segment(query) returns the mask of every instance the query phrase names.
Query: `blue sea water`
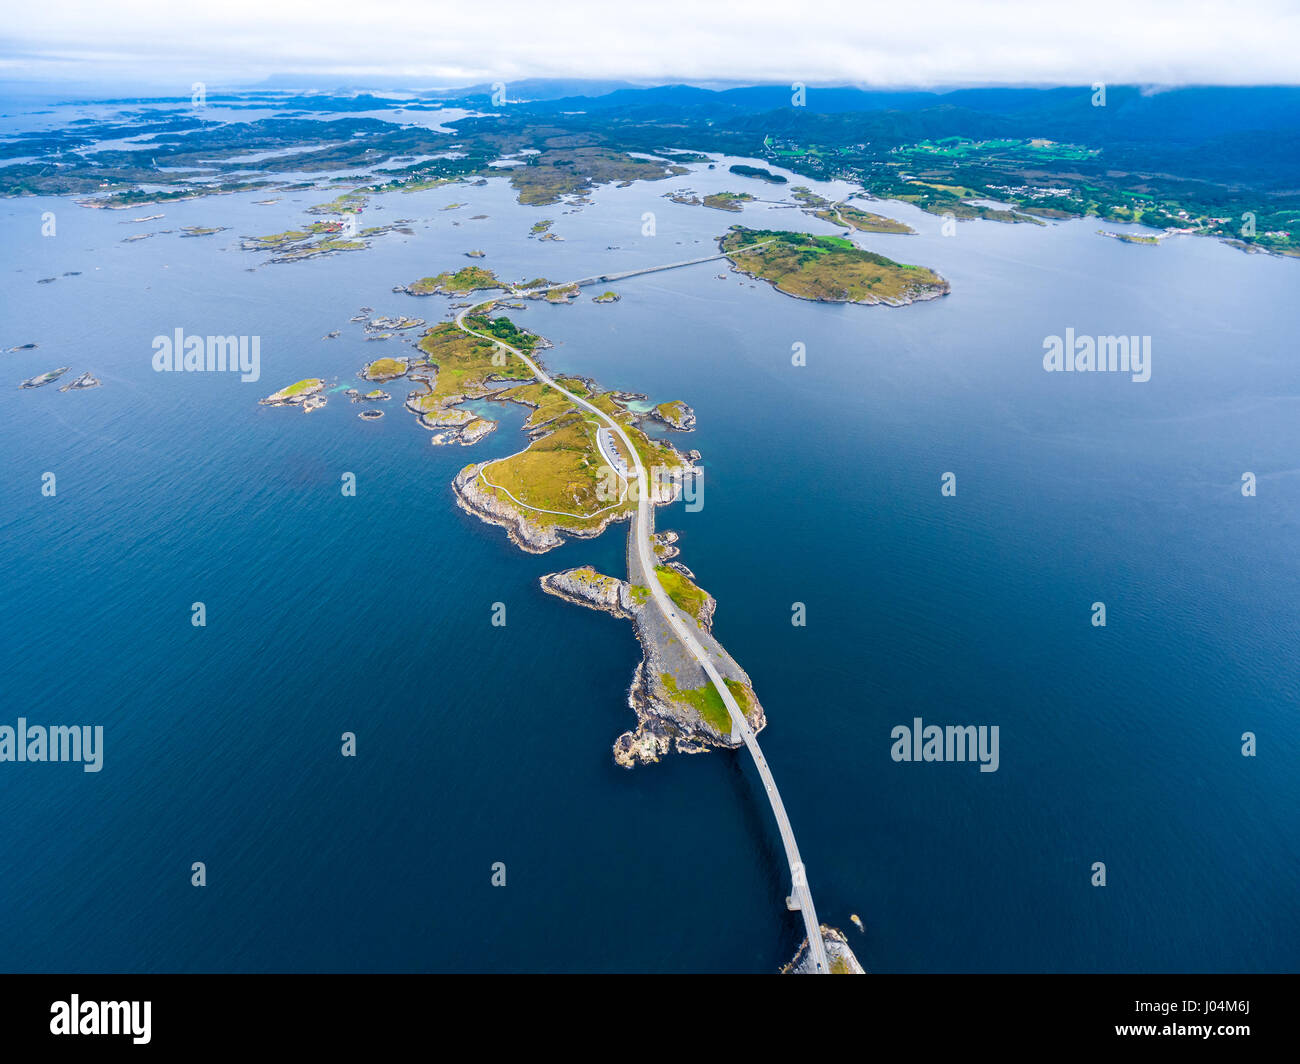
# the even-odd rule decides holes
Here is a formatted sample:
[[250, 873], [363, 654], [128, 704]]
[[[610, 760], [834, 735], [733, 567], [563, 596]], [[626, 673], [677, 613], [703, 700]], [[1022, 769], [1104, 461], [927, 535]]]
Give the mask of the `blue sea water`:
[[[780, 194], [717, 167], [667, 182], [602, 188], [585, 209], [519, 206], [505, 181], [372, 198], [362, 225], [412, 218], [413, 235], [378, 237], [371, 250], [282, 266], [238, 248], [238, 236], [287, 230], [322, 193], [246, 194], [110, 213], [42, 197], [0, 201], [6, 261], [0, 332], [0, 666], [5, 695], [0, 723], [103, 724], [104, 768], [0, 763], [0, 969], [102, 971], [775, 971], [802, 938], [770, 813], [751, 766], [735, 753], [679, 756], [628, 773], [612, 764], [610, 743], [634, 722], [625, 694], [640, 651], [628, 624], [543, 595], [537, 577], [579, 563], [622, 575], [624, 528], [533, 557], [455, 506], [449, 483], [462, 464], [520, 448], [522, 413], [504, 408], [499, 430], [474, 448], [434, 448], [395, 398], [372, 423], [339, 395], [313, 414], [257, 406], [259, 398], [306, 375], [351, 385], [361, 364], [402, 344], [363, 342], [356, 309], [440, 317], [447, 302], [392, 294], [393, 285], [459, 265], [474, 247], [501, 276], [560, 279], [692, 257], [733, 223], [834, 232], [836, 227], [761, 202], [734, 216], [661, 198], [672, 187]], [[1147, 248], [1098, 237], [1096, 221], [1039, 226], [970, 222], [945, 238], [939, 219], [890, 203], [917, 236], [858, 235], [860, 245], [937, 269], [953, 283], [947, 298], [899, 309], [808, 304], [709, 264], [624, 281], [619, 304], [530, 305], [513, 317], [553, 340], [548, 366], [696, 408], [698, 431], [675, 441], [704, 453], [705, 506], [660, 511], [658, 526], [681, 531], [682, 559], [720, 602], [714, 631], [752, 677], [770, 722], [760, 737], [795, 826], [822, 921], [844, 928], [868, 971], [1247, 971], [1300, 969], [1297, 670], [1300, 533], [1300, 265], [1188, 237]], [[262, 379], [153, 372], [151, 340], [174, 331], [261, 336]], [[1043, 372], [1043, 339], [1065, 332], [1151, 336], [1152, 380]], [[1000, 768], [893, 762], [890, 730], [913, 721], [1000, 726]], [[105, 381], [94, 392], [18, 391], [18, 381], [62, 364]], [[217, 223], [229, 231], [192, 240], [158, 230]], [[538, 219], [553, 218], [561, 243], [525, 239]], [[339, 756], [343, 732], [356, 733], [358, 757]], [[192, 862], [206, 862], [208, 886], [190, 886]], [[1242, 472], [1257, 474], [1258, 496], [1241, 496]], [[1108, 626], [1091, 626], [1093, 602], [1106, 602]], [[42, 212], [54, 211], [58, 236], [41, 236]], [[207, 627], [190, 625], [193, 602], [206, 603]], [[793, 602], [807, 605], [807, 627], [790, 625]], [[1241, 756], [1245, 731], [1258, 736], [1258, 757]], [[340, 494], [342, 473], [356, 473], [357, 497]], [[940, 495], [942, 473], [956, 473], [957, 496]]]

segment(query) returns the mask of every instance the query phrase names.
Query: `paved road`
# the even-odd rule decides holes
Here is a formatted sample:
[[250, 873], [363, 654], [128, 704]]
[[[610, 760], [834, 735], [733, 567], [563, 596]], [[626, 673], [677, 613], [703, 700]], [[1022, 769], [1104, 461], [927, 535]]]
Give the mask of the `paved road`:
[[[791, 874], [792, 890], [786, 906], [800, 912], [805, 923], [815, 974], [828, 974], [829, 970], [824, 943], [800, 853], [779, 791], [754, 734], [736, 700], [690, 628], [696, 622], [680, 612], [665, 592], [655, 571], [657, 559], [652, 550], [653, 514], [647, 474], [630, 439], [620, 424], [593, 404], [563, 388], [535, 362], [521, 351], [489, 334], [475, 332], [464, 324], [465, 317], [479, 307], [499, 302], [499, 295], [462, 309], [455, 318], [455, 325], [468, 334], [493, 341], [519, 358], [539, 380], [565, 395], [572, 403], [596, 415], [604, 425], [606, 430], [619, 438], [627, 452], [637, 463], [631, 473], [637, 478], [638, 504], [630, 536], [634, 539], [638, 558], [652, 597], [679, 639], [704, 670], [725, 704], [733, 724], [733, 733], [741, 737], [757, 768], [778, 825]], [[679, 263], [617, 275], [622, 277], [690, 264]], [[723, 256], [711, 256], [694, 262], [710, 261]], [[755, 244], [737, 252], [760, 246]]]
[[596, 436], [598, 448], [602, 456], [610, 467], [614, 469], [625, 482], [629, 479], [629, 471], [625, 461], [615, 445], [612, 434], [608, 428], [602, 426], [598, 428]]

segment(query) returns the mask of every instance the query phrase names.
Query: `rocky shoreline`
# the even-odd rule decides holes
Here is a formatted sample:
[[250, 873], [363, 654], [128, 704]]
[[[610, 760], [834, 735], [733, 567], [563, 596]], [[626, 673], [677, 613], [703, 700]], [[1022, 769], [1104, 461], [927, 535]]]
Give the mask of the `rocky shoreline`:
[[[792, 236], [734, 226], [718, 240], [718, 248], [727, 258], [732, 272], [769, 284], [777, 291], [792, 298], [817, 303], [899, 307], [940, 298], [951, 293], [951, 282], [930, 269], [895, 262], [844, 241], [849, 247], [825, 247], [829, 238], [819, 238], [804, 234]], [[752, 256], [744, 261], [756, 264], [747, 269], [733, 254], [742, 240], [760, 237], [769, 243], [778, 242], [781, 249], [797, 251], [806, 246], [820, 247], [826, 254], [824, 262], [837, 255], [846, 261], [845, 269], [835, 277], [804, 279], [805, 285], [830, 287], [828, 282], [833, 280], [837, 287], [843, 282], [842, 295], [807, 295], [789, 290], [788, 281], [804, 277], [804, 266], [763, 270], [767, 267], [786, 267], [789, 259], [770, 262], [762, 257]], [[901, 273], [905, 271], [918, 271], [930, 275], [928, 282], [911, 278], [898, 287], [898, 294], [890, 296], [861, 291], [862, 285], [858, 284], [859, 294], [854, 297], [848, 285], [853, 283], [853, 270], [864, 261], [870, 261], [881, 269]]]
[[259, 401], [259, 405], [274, 406], [300, 406], [306, 413], [325, 405], [327, 399], [321, 394], [325, 386], [325, 381], [319, 378], [307, 378], [281, 389]]
[[[452, 481], [458, 507], [490, 524], [505, 528], [511, 542], [528, 553], [542, 554], [562, 545], [564, 540], [556, 526], [543, 524], [525, 514], [523, 510], [485, 490], [480, 475], [483, 468], [496, 459], [465, 466]], [[629, 519], [631, 511], [612, 511], [597, 525], [584, 529], [563, 528], [564, 535], [576, 538], [594, 538], [603, 533], [610, 523]], [[460, 442], [471, 443], [477, 440], [469, 439]], [[495, 423], [486, 422], [490, 427], [495, 428]]]
[[[844, 933], [840, 930], [823, 924], [820, 928], [830, 968], [830, 974], [867, 974], [853, 952]], [[808, 938], [805, 937], [793, 959], [781, 969], [781, 974], [810, 974], [809, 967]]]
[[[673, 672], [673, 665], [665, 660], [656, 630], [660, 626], [643, 589], [599, 573], [588, 566], [547, 574], [538, 581], [543, 591], [574, 604], [596, 609], [633, 622], [643, 653], [643, 660], [636, 666], [626, 701], [637, 717], [637, 727], [618, 736], [613, 745], [614, 762], [625, 768], [657, 762], [674, 748], [678, 753], [701, 753], [711, 749], [736, 749], [744, 743], [731, 737], [730, 729], [721, 729], [707, 720], [694, 706], [673, 695], [660, 677]], [[766, 717], [744, 673], [731, 662], [728, 668], [744, 678], [746, 718], [756, 733], [765, 726]], [[716, 601], [710, 595], [700, 613], [700, 627], [712, 644], [710, 627]]]
[[731, 271], [768, 284], [783, 295], [804, 301], [827, 304], [848, 304], [868, 306], [884, 306], [896, 308], [938, 299], [950, 294], [950, 283], [944, 280], [942, 286], [920, 289], [909, 292], [906, 298], [896, 299], [884, 297], [875, 297], [863, 299], [812, 297], [791, 292], [781, 287], [779, 282], [742, 268], [732, 261]]
[[651, 411], [647, 412], [647, 417], [678, 431], [691, 431], [695, 428], [696, 418], [694, 410], [683, 401], [677, 400], [658, 404]]

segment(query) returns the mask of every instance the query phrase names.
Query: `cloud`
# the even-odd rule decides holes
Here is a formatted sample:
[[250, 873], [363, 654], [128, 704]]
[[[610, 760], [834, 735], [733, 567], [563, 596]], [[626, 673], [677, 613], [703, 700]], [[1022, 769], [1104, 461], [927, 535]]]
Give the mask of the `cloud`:
[[223, 0], [218, 4], [180, 5], [162, 0], [46, 0], [10, 7], [0, 61], [3, 77], [33, 81], [69, 79], [177, 85], [177, 93], [199, 79], [214, 85], [253, 81], [274, 74], [332, 76], [357, 84], [369, 77], [406, 78], [417, 85], [452, 85], [536, 77], [591, 77], [663, 82], [717, 80], [919, 86], [991, 83], [1300, 83], [1300, 9], [1290, 0], [1122, 0], [1004, 0], [1000, 3], [936, 0], [920, 4], [827, 0], [814, 6], [768, 0], [732, 5], [676, 0], [621, 5], [615, 0], [490, 0], [482, 4], [380, 0], [342, 7], [316, 0]]

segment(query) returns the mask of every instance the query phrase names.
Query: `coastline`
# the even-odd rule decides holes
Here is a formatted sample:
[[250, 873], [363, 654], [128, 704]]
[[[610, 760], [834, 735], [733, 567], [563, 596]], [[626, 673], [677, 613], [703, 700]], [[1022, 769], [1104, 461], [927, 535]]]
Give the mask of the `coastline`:
[[[543, 575], [538, 581], [543, 591], [572, 604], [592, 608], [632, 622], [644, 656], [634, 669], [626, 703], [636, 716], [637, 726], [614, 739], [613, 760], [624, 768], [654, 763], [674, 749], [679, 753], [701, 753], [711, 749], [739, 749], [744, 742], [684, 698], [678, 675], [691, 675], [662, 633], [662, 621], [649, 598], [640, 595], [631, 582], [609, 577], [586, 566]], [[747, 722], [756, 733], [766, 727], [766, 717], [748, 676], [713, 638], [711, 627], [717, 601], [708, 595], [700, 613], [698, 638], [716, 655], [728, 680], [743, 688]]]

